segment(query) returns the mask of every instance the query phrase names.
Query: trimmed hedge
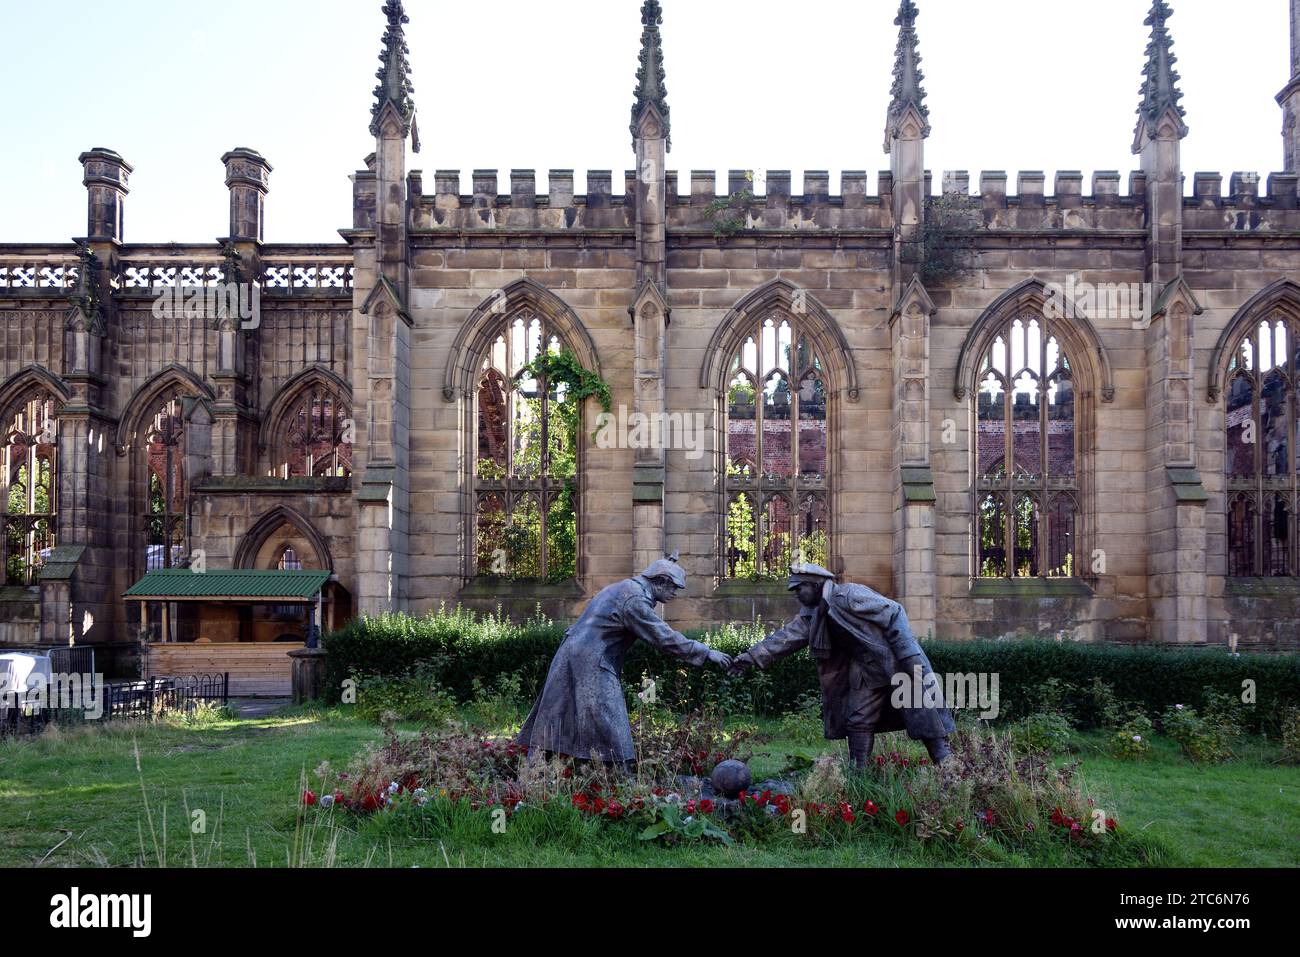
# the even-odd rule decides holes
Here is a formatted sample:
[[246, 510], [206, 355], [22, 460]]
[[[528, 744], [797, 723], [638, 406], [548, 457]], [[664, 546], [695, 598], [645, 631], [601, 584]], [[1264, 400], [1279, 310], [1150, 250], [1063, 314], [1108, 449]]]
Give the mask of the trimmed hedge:
[[[1230, 655], [1225, 651], [1028, 640], [1020, 641], [928, 641], [923, 644], [937, 673], [998, 674], [1001, 718], [1019, 718], [1038, 711], [1037, 688], [1050, 678], [1058, 678], [1083, 690], [1075, 706], [1083, 726], [1096, 726], [1100, 720], [1086, 691], [1096, 677], [1112, 686], [1118, 698], [1135, 703], [1153, 717], [1179, 702], [1201, 708], [1206, 688], [1240, 697], [1245, 680], [1255, 681], [1257, 705], [1247, 709], [1242, 724], [1248, 730], [1277, 735], [1287, 707], [1300, 707], [1300, 655]], [[462, 702], [472, 698], [475, 678], [490, 687], [498, 676], [519, 674], [523, 694], [531, 700], [540, 692], [552, 657], [564, 638], [564, 627], [545, 620], [516, 625], [499, 616], [480, 617], [461, 609], [416, 619], [402, 614], [357, 620], [327, 637], [327, 684], [336, 703], [346, 678], [365, 675], [402, 676], [422, 668], [432, 672], [439, 684]], [[815, 665], [806, 653], [795, 654], [768, 670], [731, 678], [710, 667], [694, 669], [640, 641], [626, 657], [623, 680], [638, 691], [644, 675], [654, 677], [659, 701], [682, 710], [710, 700], [732, 712], [775, 716], [797, 708], [800, 697], [819, 692]], [[728, 627], [693, 637], [729, 654], [737, 654], [764, 635], [762, 624]]]

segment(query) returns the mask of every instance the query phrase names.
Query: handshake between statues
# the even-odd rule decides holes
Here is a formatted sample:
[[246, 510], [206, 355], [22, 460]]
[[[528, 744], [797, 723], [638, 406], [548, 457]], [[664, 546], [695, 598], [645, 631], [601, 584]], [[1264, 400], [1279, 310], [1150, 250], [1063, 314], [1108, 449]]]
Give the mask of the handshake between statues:
[[833, 573], [815, 564], [792, 565], [789, 586], [799, 600], [799, 613], [788, 624], [735, 658], [674, 631], [656, 612], [656, 604], [673, 602], [687, 585], [676, 553], [654, 562], [640, 574], [599, 591], [567, 634], [551, 663], [543, 689], [517, 739], [534, 756], [561, 755], [625, 765], [636, 755], [620, 675], [627, 652], [639, 639], [698, 668], [708, 664], [734, 675], [753, 667], [762, 669], [806, 647], [817, 664], [822, 693], [825, 737], [831, 740], [847, 738], [853, 762], [864, 766], [877, 732], [906, 730], [911, 738], [922, 740], [937, 763], [951, 754], [945, 739], [955, 728], [944, 706], [893, 707], [889, 690], [897, 673], [932, 675], [929, 661], [913, 637], [902, 606], [859, 584], [835, 584]]

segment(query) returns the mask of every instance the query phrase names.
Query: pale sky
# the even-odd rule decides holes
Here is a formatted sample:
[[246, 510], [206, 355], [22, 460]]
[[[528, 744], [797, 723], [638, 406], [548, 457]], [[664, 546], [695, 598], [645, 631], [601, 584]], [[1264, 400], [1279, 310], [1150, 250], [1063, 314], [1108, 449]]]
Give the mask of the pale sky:
[[[135, 168], [126, 209], [126, 242], [210, 242], [227, 233], [227, 196], [219, 157], [237, 145], [258, 149], [273, 165], [265, 237], [272, 242], [332, 242], [351, 221], [349, 176], [375, 147], [367, 128], [384, 21], [379, 0], [117, 0], [0, 0], [6, 39], [0, 70], [5, 106], [0, 162], [0, 242], [64, 242], [85, 232], [85, 197], [77, 155], [95, 146], [117, 149]], [[688, 191], [690, 170], [739, 168], [791, 169], [796, 194], [805, 168], [830, 170], [834, 192], [842, 169], [877, 171], [889, 167], [881, 142], [896, 38], [896, 0], [663, 0], [665, 60], [674, 149], [668, 159]], [[580, 193], [587, 169], [627, 170], [633, 163], [628, 127], [640, 31], [639, 0], [408, 0], [408, 35], [423, 151], [409, 160], [432, 192], [434, 169], [461, 169], [464, 193], [473, 168], [498, 168], [504, 193], [510, 168], [536, 168], [542, 193], [548, 168], [574, 168]], [[1131, 149], [1149, 0], [918, 0], [921, 49], [933, 131], [925, 152], [938, 189], [942, 171], [992, 169], [1033, 170], [1065, 169], [1098, 170], [1136, 168]], [[1274, 97], [1289, 79], [1288, 0], [1175, 0], [1171, 22], [1190, 134], [1182, 149], [1188, 191], [1196, 170], [1224, 173], [1281, 169], [1281, 113]]]

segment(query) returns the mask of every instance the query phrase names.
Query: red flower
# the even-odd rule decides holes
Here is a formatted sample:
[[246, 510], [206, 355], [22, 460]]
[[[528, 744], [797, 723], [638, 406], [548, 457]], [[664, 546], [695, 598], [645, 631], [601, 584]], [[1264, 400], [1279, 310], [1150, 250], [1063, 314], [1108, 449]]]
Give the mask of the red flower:
[[965, 825], [963, 820], [959, 818], [955, 823], [955, 830], [959, 833], [964, 830]]
[[865, 804], [862, 809], [868, 816], [875, 818], [880, 809], [873, 801], [869, 800]]
[[884, 766], [886, 758], [882, 755], [876, 755], [874, 759], [876, 765], [879, 767]]
[[383, 800], [379, 793], [369, 793], [362, 799], [362, 807], [363, 811], [370, 812], [378, 810], [383, 805]]
[[618, 819], [623, 815], [625, 808], [617, 801], [611, 801], [608, 806], [607, 811], [607, 815], [613, 819]]
[[909, 813], [905, 810], [900, 809], [895, 816], [895, 820], [899, 826], [906, 826], [910, 819]]
[[585, 810], [588, 806], [588, 800], [585, 794], [579, 793], [572, 796], [572, 806], [581, 810]]
[[699, 804], [699, 809], [702, 814], [712, 814], [715, 809], [715, 802], [709, 799], [702, 799]]
[[561, 776], [565, 779], [571, 779], [573, 776], [573, 768], [569, 766], [563, 769]]
[[1118, 825], [1116, 820], [1112, 818], [1107, 818], [1105, 824], [1107, 831], [1113, 832], [1117, 830]]
[[687, 814], [692, 815], [696, 812], [696, 808], [697, 804], [695, 800], [691, 800], [686, 803], [685, 808]]
[[317, 804], [317, 795], [310, 790], [304, 790], [302, 797], [302, 802], [304, 806], [309, 806]]
[[747, 801], [748, 797], [748, 792], [744, 790], [741, 790], [738, 796], [739, 803], [743, 805]]
[[606, 802], [601, 798], [596, 798], [592, 805], [595, 813], [600, 814], [605, 810]]
[[991, 808], [986, 810], [982, 816], [982, 818], [985, 824], [991, 826], [995, 823], [995, 813]]

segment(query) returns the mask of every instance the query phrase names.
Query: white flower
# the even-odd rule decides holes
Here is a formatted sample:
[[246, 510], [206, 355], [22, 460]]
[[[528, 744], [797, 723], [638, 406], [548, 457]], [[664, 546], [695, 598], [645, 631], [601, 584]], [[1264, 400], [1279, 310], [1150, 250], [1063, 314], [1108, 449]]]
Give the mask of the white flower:
[[422, 802], [427, 799], [428, 793], [425, 788], [417, 788], [413, 793], [413, 796], [418, 800]]
[[1183, 704], [1176, 704], [1175, 706], [1176, 710], [1183, 710], [1184, 706]]
[[1133, 737], [1133, 741], [1139, 743], [1143, 740], [1142, 739], [1140, 735], [1134, 735]]
[[388, 795], [396, 794], [399, 790], [399, 785], [395, 782], [391, 782], [388, 788]]
[[335, 800], [332, 794], [326, 794], [320, 798], [320, 806], [327, 809], [333, 806]]

